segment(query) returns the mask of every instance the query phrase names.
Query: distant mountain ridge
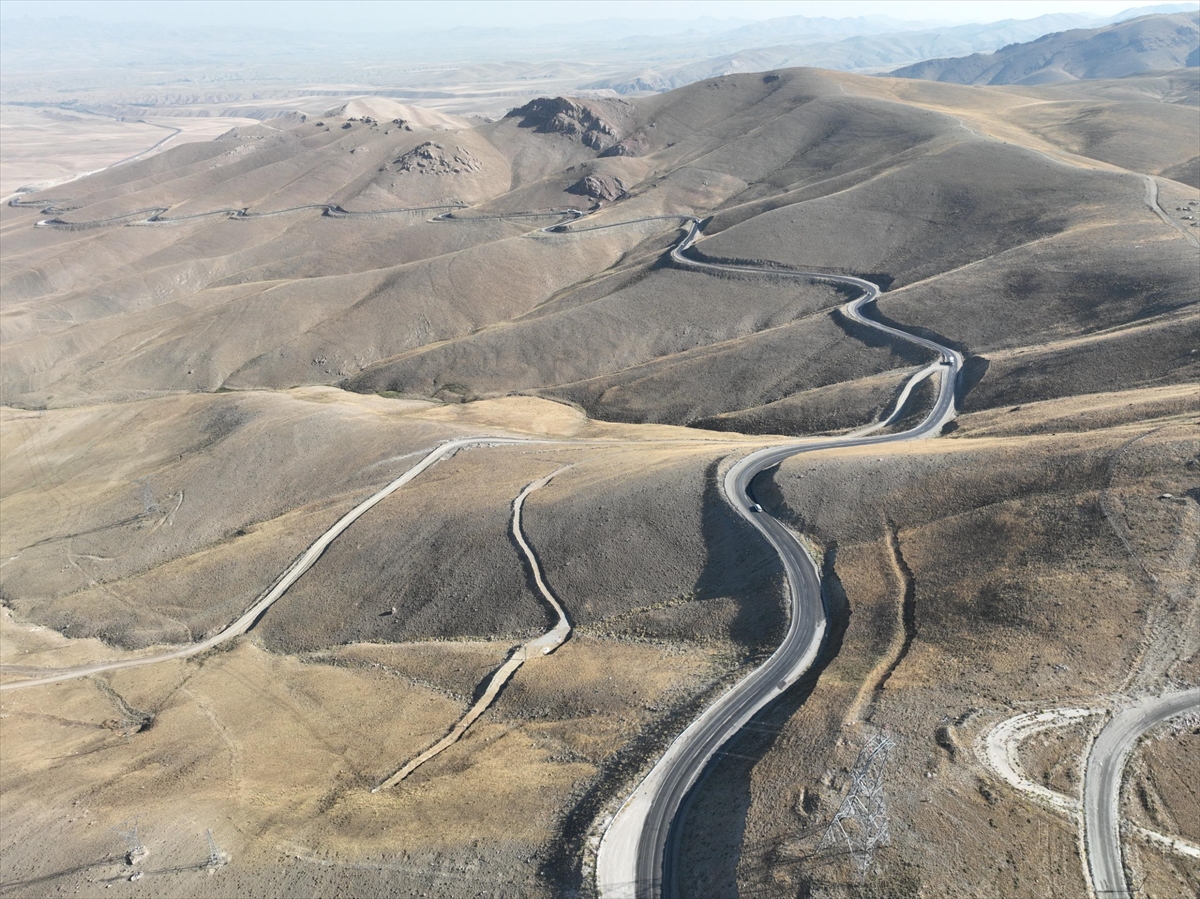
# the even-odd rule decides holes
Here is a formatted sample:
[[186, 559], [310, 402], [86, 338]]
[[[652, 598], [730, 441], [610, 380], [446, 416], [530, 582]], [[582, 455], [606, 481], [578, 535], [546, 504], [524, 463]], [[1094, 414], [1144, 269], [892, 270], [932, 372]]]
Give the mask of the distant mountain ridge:
[[1043, 14], [1032, 18], [958, 24], [875, 15], [841, 17], [785, 16], [759, 21], [705, 17], [674, 20], [601, 19], [585, 23], [547, 23], [486, 27], [465, 22], [454, 28], [417, 33], [394, 23], [368, 33], [295, 31], [231, 27], [216, 20], [204, 27], [144, 22], [103, 22], [77, 17], [0, 16], [0, 48], [5, 76], [0, 84], [0, 103], [66, 104], [114, 115], [138, 117], [151, 108], [174, 115], [219, 114], [260, 118], [303, 108], [314, 113], [358, 96], [386, 96], [406, 104], [441, 104], [446, 112], [499, 116], [545, 93], [598, 97], [661, 92], [727, 74], [762, 72], [801, 66], [879, 74], [928, 60], [994, 53], [1013, 44], [1072, 29], [1099, 29], [1127, 19], [1196, 10], [1195, 2], [1134, 8], [1106, 18], [1080, 12]]
[[1081, 79], [1114, 78], [1154, 71], [1200, 66], [1200, 12], [1145, 16], [1094, 29], [1078, 29], [1048, 34], [1030, 42], [1010, 44], [993, 53], [977, 53], [964, 57], [930, 59], [895, 70], [893, 76], [971, 85], [1042, 84]]
[[[928, 23], [857, 19], [828, 20], [801, 16], [784, 17], [758, 22], [712, 38], [707, 46], [724, 52], [691, 62], [675, 65], [659, 65], [583, 84], [583, 90], [610, 90], [623, 94], [670, 90], [704, 79], [732, 74], [804, 66], [850, 71], [879, 72], [925, 60], [987, 54], [1005, 47], [1071, 29], [1097, 29], [1144, 15], [1142, 10], [1131, 9], [1105, 19], [1081, 13], [1051, 13], [1028, 19], [1010, 19], [985, 23], [967, 23], [950, 26]], [[1147, 13], [1164, 14], [1190, 11], [1190, 4], [1165, 4], [1144, 9]], [[837, 23], [856, 23], [854, 30], [845, 24], [839, 29]]]

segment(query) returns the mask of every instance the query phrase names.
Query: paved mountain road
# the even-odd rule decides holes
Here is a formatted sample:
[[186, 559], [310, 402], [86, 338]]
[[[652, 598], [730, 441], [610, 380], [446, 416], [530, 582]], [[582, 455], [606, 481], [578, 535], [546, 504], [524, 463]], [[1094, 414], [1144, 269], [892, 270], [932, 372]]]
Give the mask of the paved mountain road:
[[[867, 318], [862, 309], [880, 296], [877, 284], [850, 276], [694, 260], [684, 255], [702, 234], [700, 219], [689, 215], [652, 217], [577, 229], [560, 222], [539, 230], [552, 234], [576, 233], [660, 220], [682, 221], [688, 232], [670, 253], [675, 264], [703, 271], [739, 273], [818, 281], [857, 288], [861, 295], [841, 308], [844, 316], [858, 323], [929, 350], [939, 358], [910, 376], [891, 414], [882, 421], [841, 437], [810, 439], [758, 450], [730, 467], [721, 485], [727, 501], [777, 550], [786, 571], [791, 612], [787, 634], [771, 658], [717, 700], [677, 738], [625, 802], [605, 832], [597, 861], [597, 884], [604, 899], [659, 897], [673, 878], [667, 846], [671, 828], [688, 793], [715, 754], [758, 713], [809, 670], [816, 659], [828, 628], [817, 563], [782, 524], [764, 512], [755, 512], [750, 490], [754, 477], [793, 456], [807, 452], [877, 445], [936, 436], [955, 415], [955, 390], [964, 359], [955, 349]], [[4, 691], [54, 683], [104, 672], [191, 657], [246, 632], [319, 558], [328, 545], [368, 510], [441, 459], [470, 446], [534, 443], [609, 444], [615, 441], [575, 441], [483, 436], [451, 440], [434, 449], [413, 467], [355, 507], [316, 540], [241, 617], [209, 639], [165, 653], [83, 666], [1, 685]], [[1117, 806], [1121, 769], [1138, 736], [1156, 723], [1198, 702], [1194, 692], [1149, 700], [1114, 720], [1101, 736], [1089, 762], [1089, 858], [1097, 888], [1123, 890]], [[929, 376], [938, 378], [937, 400], [919, 425], [901, 433], [866, 436], [896, 419], [914, 387]], [[560, 623], [535, 647], [550, 652], [563, 639], [567, 619], [553, 599]], [[127, 222], [136, 215], [152, 213], [145, 223], [172, 223], [156, 208], [79, 226]], [[347, 214], [341, 209], [320, 204], [264, 214], [284, 214], [304, 208], [321, 208], [327, 214]], [[246, 217], [245, 210], [219, 210], [186, 218], [220, 215]], [[580, 218], [575, 209], [545, 213]], [[518, 530], [520, 503], [532, 485], [514, 508]]]
[[[365, 211], [352, 211], [330, 203], [307, 204], [262, 212], [252, 212], [246, 207], [229, 207], [171, 217], [165, 215], [172, 207], [161, 206], [144, 208], [101, 219], [71, 222], [58, 218], [39, 220], [34, 226], [62, 230], [87, 230], [118, 225], [133, 226], [177, 225], [208, 218], [222, 218], [242, 221], [280, 216], [311, 210], [320, 210], [322, 215], [335, 218], [369, 218], [404, 213], [463, 208], [463, 204], [456, 201], [428, 206], [391, 208]], [[10, 199], [8, 205], [12, 207], [36, 207], [45, 204], [41, 210], [42, 214], [59, 215], [72, 211], [75, 207], [58, 205], [69, 201], [43, 201], [39, 202], [24, 200], [18, 196]]]
[[[939, 379], [938, 398], [920, 425], [902, 433], [876, 436], [854, 435], [804, 441], [762, 449], [745, 457], [729, 469], [722, 484], [725, 498], [778, 552], [787, 576], [791, 613], [787, 635], [769, 659], [717, 700], [677, 738], [624, 803], [605, 832], [597, 858], [597, 883], [602, 899], [653, 899], [674, 893], [674, 874], [668, 844], [671, 828], [688, 793], [719, 749], [758, 713], [805, 674], [816, 660], [828, 628], [819, 572], [813, 558], [782, 524], [765, 512], [755, 512], [750, 489], [754, 477], [793, 456], [806, 452], [875, 445], [934, 436], [955, 416], [955, 389], [963, 361], [960, 353], [935, 342], [876, 322], [862, 314], [862, 307], [878, 298], [879, 286], [856, 277], [693, 260], [684, 255], [701, 234], [699, 219], [689, 217], [689, 232], [670, 254], [678, 265], [709, 271], [745, 273], [819, 281], [855, 287], [863, 293], [841, 309], [847, 318], [938, 353], [939, 361], [910, 377], [905, 393], [935, 370]], [[899, 404], [888, 420], [899, 412]]]
[[1200, 690], [1191, 689], [1142, 700], [1130, 708], [1114, 716], [1097, 737], [1088, 758], [1084, 781], [1084, 837], [1089, 875], [1094, 895], [1100, 899], [1134, 899], [1134, 894], [1127, 881], [1123, 862], [1120, 826], [1120, 796], [1123, 772], [1128, 758], [1142, 735], [1167, 719], [1189, 711], [1200, 711]]
[[[754, 513], [747, 489], [755, 475], [798, 453], [834, 448], [872, 445], [934, 435], [954, 416], [954, 389], [963, 358], [958, 353], [934, 342], [873, 321], [862, 314], [862, 307], [878, 298], [879, 288], [869, 281], [848, 276], [696, 261], [682, 255], [701, 235], [701, 220], [692, 215], [665, 215], [576, 229], [560, 222], [540, 230], [549, 234], [585, 232], [654, 221], [682, 221], [688, 231], [670, 254], [676, 264], [704, 271], [733, 272], [820, 281], [856, 287], [862, 295], [843, 306], [843, 313], [854, 321], [934, 351], [940, 360], [911, 375], [893, 412], [884, 421], [841, 438], [815, 439], [759, 450], [732, 466], [722, 486], [728, 500], [779, 552], [788, 578], [792, 613], [786, 638], [769, 660], [724, 695], [679, 737], [623, 807], [605, 835], [598, 863], [598, 880], [604, 896], [657, 895], [660, 887], [666, 839], [684, 796], [717, 750], [760, 710], [807, 671], [817, 656], [826, 628], [819, 573], [811, 557], [781, 524], [764, 513]], [[331, 542], [369, 509], [440, 460], [467, 446], [525, 443], [604, 444], [613, 441], [577, 441], [476, 437], [450, 441], [433, 450], [412, 468], [354, 508], [317, 539], [245, 613], [225, 629], [202, 642], [157, 655], [94, 664], [0, 685], [0, 690], [29, 688], [114, 670], [191, 657], [246, 632], [318, 559]], [[935, 373], [939, 380], [938, 398], [932, 410], [918, 427], [899, 434], [866, 437], [864, 431], [890, 423], [915, 385]], [[116, 223], [147, 212], [165, 225], [159, 210], [142, 210], [92, 224]], [[550, 214], [580, 218], [576, 210], [561, 210]], [[221, 210], [198, 215], [219, 215], [237, 211]], [[557, 631], [566, 625], [562, 616]]]

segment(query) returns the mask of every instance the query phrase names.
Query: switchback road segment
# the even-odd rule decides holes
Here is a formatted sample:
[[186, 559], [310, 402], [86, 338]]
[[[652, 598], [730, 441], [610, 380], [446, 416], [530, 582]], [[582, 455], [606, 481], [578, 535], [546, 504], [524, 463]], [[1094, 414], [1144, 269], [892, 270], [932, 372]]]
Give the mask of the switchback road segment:
[[[730, 467], [722, 483], [725, 500], [773, 546], [783, 562], [789, 594], [790, 620], [784, 640], [767, 661], [719, 698], [676, 738], [618, 811], [604, 833], [597, 859], [596, 884], [603, 899], [658, 899], [673, 892], [674, 877], [667, 845], [672, 827], [689, 792], [718, 751], [757, 714], [799, 680], [815, 663], [829, 627], [817, 563], [791, 532], [756, 503], [751, 492], [752, 479], [789, 458], [807, 452], [867, 446], [936, 436], [955, 415], [955, 390], [964, 359], [959, 352], [928, 339], [876, 322], [863, 314], [863, 307], [877, 299], [880, 287], [869, 281], [851, 276], [695, 260], [684, 255], [701, 235], [700, 221], [690, 216], [688, 233], [671, 252], [672, 261], [681, 266], [718, 273], [728, 272], [824, 282], [856, 288], [861, 294], [841, 309], [849, 319], [937, 353], [938, 396], [931, 410], [917, 426], [901, 433], [872, 436], [850, 434], [844, 437], [806, 440], [756, 451]], [[931, 365], [913, 375], [905, 390], [931, 374]]]

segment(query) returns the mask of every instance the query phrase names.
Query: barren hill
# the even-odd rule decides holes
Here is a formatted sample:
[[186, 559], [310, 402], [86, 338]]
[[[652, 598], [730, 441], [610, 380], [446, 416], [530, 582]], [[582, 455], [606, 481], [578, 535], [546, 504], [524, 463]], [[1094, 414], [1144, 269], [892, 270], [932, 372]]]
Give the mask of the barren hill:
[[[28, 229], [37, 212], [10, 210], [4, 285], [9, 308], [4, 320], [6, 396], [26, 402], [77, 402], [85, 396], [139, 396], [160, 391], [342, 383], [421, 396], [495, 396], [514, 390], [543, 390], [582, 403], [597, 416], [685, 423], [773, 403], [801, 389], [825, 388], [907, 362], [884, 348], [865, 349], [830, 311], [839, 297], [816, 287], [799, 303], [790, 289], [729, 284], [730, 298], [697, 307], [684, 286], [698, 277], [648, 269], [676, 230], [669, 220], [564, 237], [535, 230], [557, 220], [548, 210], [590, 205], [586, 179], [622, 186], [596, 197], [629, 196], [593, 217], [595, 224], [677, 212], [715, 215], [699, 252], [706, 256], [759, 259], [879, 276], [897, 296], [882, 308], [929, 294], [969, 262], [982, 280], [990, 259], [1016, 280], [1024, 259], [1054, 252], [1088, 270], [1088, 282], [1123, 298], [1078, 318], [1066, 294], [1054, 288], [1050, 307], [1034, 292], [1009, 305], [972, 310], [964, 331], [938, 307], [939, 330], [979, 353], [1122, 327], [1156, 289], [1186, 272], [1188, 244], [1178, 238], [1091, 257], [1087, 235], [1156, 226], [1139, 176], [1071, 166], [974, 134], [951, 116], [915, 105], [851, 94], [876, 83], [799, 71], [778, 77], [742, 76], [704, 83], [635, 103], [534, 105], [494, 124], [443, 132], [433, 141], [390, 122], [328, 116], [283, 128], [240, 129], [211, 144], [195, 144], [91, 178], [55, 217], [67, 224]], [[1192, 104], [1095, 102], [1088, 104], [1126, 121], [1134, 113], [1158, 116], [1166, 153], [1186, 148]], [[769, 346], [809, 345], [812, 364], [779, 376]], [[1050, 95], [1037, 114], [1060, 130], [1087, 119]], [[745, 369], [735, 392], [701, 386], [730, 364]], [[690, 394], [663, 403], [667, 372], [683, 374]], [[156, 208], [176, 224], [136, 223]], [[45, 302], [70, 313], [40, 322]], [[63, 231], [116, 216], [111, 227]], [[249, 211], [239, 219], [203, 214], [224, 209]], [[269, 214], [316, 203], [338, 207]], [[924, 208], [917, 227], [896, 225]], [[1185, 300], [1177, 296], [1160, 307], [1163, 316]], [[541, 210], [542, 218], [495, 216]], [[1160, 168], [1188, 164], [1171, 154]], [[90, 286], [103, 273], [106, 295]], [[229, 336], [213, 347], [212, 328]]]
[[898, 69], [891, 73], [895, 77], [926, 79], [959, 84], [1045, 84], [1078, 79], [1115, 78], [1148, 72], [1200, 66], [1200, 13], [1145, 16], [1096, 29], [1078, 29], [1048, 34], [1030, 42], [1012, 44], [990, 54], [977, 53], [966, 57], [929, 59]]
[[[4, 721], [0, 792], [9, 847], [0, 859], [5, 894], [137, 889], [112, 833], [134, 815], [156, 859], [147, 880], [162, 895], [309, 895], [591, 895], [597, 835], [662, 752], [696, 716], [773, 652], [791, 621], [782, 561], [722, 492], [730, 464], [782, 436], [902, 430], [927, 414], [934, 388], [953, 390], [958, 418], [936, 439], [813, 451], [761, 472], [753, 493], [816, 557], [830, 622], [817, 664], [718, 759], [678, 822], [683, 893], [854, 896], [885, 882], [901, 895], [1083, 894], [1074, 816], [1028, 799], [973, 751], [1010, 715], [1196, 681], [1197, 413], [1200, 110], [1194, 70], [1065, 84], [988, 87], [790, 69], [710, 79], [645, 99], [543, 97], [494, 122], [459, 120], [375, 99], [355, 100], [329, 114], [250, 126], [115, 167], [0, 208], [0, 472]], [[866, 887], [817, 845], [863, 740], [884, 727], [897, 741], [886, 785], [896, 827]], [[244, 632], [195, 655], [7, 692], [21, 677], [207, 645], [271, 592], [348, 515], [355, 516]], [[866, 277], [884, 290], [864, 315], [952, 348], [966, 359], [959, 381], [906, 383], [931, 362], [931, 351], [851, 316], [852, 287], [828, 275]], [[1084, 727], [1020, 749], [1032, 777], [1072, 797]], [[459, 740], [392, 791], [370, 792], [467, 716], [495, 671], [515, 660], [522, 666]], [[1147, 838], [1134, 850], [1150, 896], [1200, 885], [1195, 865]], [[1197, 841], [1194, 816], [1168, 814], [1150, 789], [1125, 800], [1151, 831]], [[540, 582], [559, 596], [573, 631], [552, 655], [524, 649], [549, 626]], [[1145, 753], [1140, 783], [1171, 783], [1187, 745], [1166, 736]], [[513, 499], [535, 483], [519, 525], [540, 569], [520, 550]], [[755, 272], [698, 268], [703, 260], [757, 265]], [[209, 866], [205, 830], [231, 858]], [[61, 846], [51, 867], [38, 846]]]
[[327, 111], [325, 116], [351, 120], [368, 118], [399, 125], [432, 130], [460, 130], [471, 126], [469, 121], [463, 117], [450, 115], [430, 109], [398, 102], [389, 98], [368, 96], [350, 101]]

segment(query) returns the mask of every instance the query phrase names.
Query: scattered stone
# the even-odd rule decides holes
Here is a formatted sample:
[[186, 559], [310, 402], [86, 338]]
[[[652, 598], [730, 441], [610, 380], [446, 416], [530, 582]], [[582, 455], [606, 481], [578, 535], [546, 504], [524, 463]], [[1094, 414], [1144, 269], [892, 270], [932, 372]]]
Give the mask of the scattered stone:
[[942, 724], [935, 731], [935, 740], [938, 746], [945, 750], [951, 761], [956, 760], [958, 749], [958, 744], [954, 726], [950, 724]]
[[634, 135], [620, 141], [600, 153], [600, 157], [635, 157], [643, 155], [650, 150], [650, 145], [643, 135]]
[[981, 780], [977, 784], [978, 791], [982, 798], [990, 805], [996, 805], [999, 800], [998, 796], [994, 793], [986, 783]]

